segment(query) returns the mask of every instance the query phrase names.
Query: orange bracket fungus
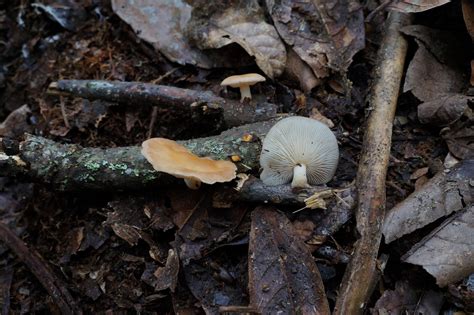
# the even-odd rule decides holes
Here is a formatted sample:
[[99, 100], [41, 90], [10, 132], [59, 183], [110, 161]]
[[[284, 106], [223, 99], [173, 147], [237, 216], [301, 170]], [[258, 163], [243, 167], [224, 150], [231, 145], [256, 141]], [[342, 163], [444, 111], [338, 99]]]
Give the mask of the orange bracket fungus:
[[195, 155], [183, 146], [172, 140], [161, 138], [153, 138], [147, 140], [142, 143], [142, 153], [151, 164], [156, 171], [167, 173], [178, 178], [183, 178], [187, 186], [192, 189], [199, 189], [201, 182], [208, 184], [213, 184], [217, 182], [227, 182], [233, 180], [236, 176], [236, 172], [237, 168], [233, 162], [221, 160], [213, 160], [209, 158], [202, 158]]

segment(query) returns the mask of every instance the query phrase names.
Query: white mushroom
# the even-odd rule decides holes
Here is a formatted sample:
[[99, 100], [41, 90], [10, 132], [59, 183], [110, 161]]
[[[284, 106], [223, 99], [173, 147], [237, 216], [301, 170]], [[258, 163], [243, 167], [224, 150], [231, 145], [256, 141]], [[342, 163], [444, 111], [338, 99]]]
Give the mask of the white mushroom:
[[251, 74], [237, 75], [228, 77], [221, 82], [221, 86], [230, 86], [236, 88], [240, 88], [241, 96], [241, 103], [246, 98], [252, 99], [251, 98], [250, 86], [256, 84], [254, 83], [265, 81], [265, 77], [261, 76], [260, 74], [254, 73], [249, 73]]
[[339, 155], [338, 145], [336, 138], [330, 129], [325, 125], [319, 121], [304, 117], [297, 116], [283, 119], [274, 125], [270, 130], [264, 139], [260, 159], [260, 164], [264, 168], [260, 178], [267, 185], [272, 186], [285, 184], [291, 182], [291, 187], [306, 187], [312, 185], [327, 183], [333, 177], [337, 167]]

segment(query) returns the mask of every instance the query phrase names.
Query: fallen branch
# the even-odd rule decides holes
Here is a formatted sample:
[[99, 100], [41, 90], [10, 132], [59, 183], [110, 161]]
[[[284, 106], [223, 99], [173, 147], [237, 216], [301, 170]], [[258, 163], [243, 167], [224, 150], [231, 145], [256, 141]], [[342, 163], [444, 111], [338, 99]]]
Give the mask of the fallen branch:
[[316, 193], [321, 191], [328, 190], [328, 188], [324, 186], [315, 186], [298, 191], [294, 191], [290, 185], [269, 186], [264, 184], [261, 180], [252, 177], [244, 183], [238, 194], [238, 199], [259, 203], [288, 204], [293, 204], [298, 205], [305, 204], [305, 200]]
[[357, 177], [358, 203], [356, 212], [357, 228], [361, 238], [356, 242], [354, 253], [345, 273], [337, 299], [334, 314], [358, 314], [362, 313], [378, 279], [377, 267], [377, 258], [381, 237], [381, 229], [385, 212], [385, 182], [390, 153], [392, 127], [404, 65], [407, 48], [407, 43], [398, 30], [402, 27], [410, 23], [411, 17], [405, 13], [391, 12], [387, 18], [385, 36], [379, 51], [373, 88], [369, 102], [371, 110], [364, 139], [363, 151], [361, 155]]
[[231, 127], [259, 121], [264, 121], [276, 117], [277, 106], [275, 104], [267, 103], [245, 102], [240, 104], [241, 101], [225, 99], [218, 96], [209, 91], [200, 91], [146, 83], [135, 82], [102, 81], [96, 80], [59, 80], [61, 81], [51, 83], [47, 91], [49, 94], [58, 95], [67, 95], [91, 99], [99, 99], [105, 101], [147, 106], [169, 107], [189, 111], [193, 110], [210, 111], [222, 111], [223, 119], [227, 126]]
[[[174, 178], [163, 173], [156, 172], [142, 155], [139, 146], [112, 148], [86, 148], [73, 144], [62, 144], [39, 136], [27, 135], [25, 140], [15, 147], [10, 140], [2, 139], [3, 154], [0, 149], [0, 176], [25, 175], [35, 180], [51, 185], [60, 190], [82, 190], [86, 189], [99, 190], [131, 190], [163, 184], [169, 184]], [[237, 164], [239, 171], [247, 171], [253, 169], [258, 169], [261, 146], [260, 139], [271, 127], [275, 120], [241, 126], [225, 131], [221, 135], [179, 142], [199, 156], [208, 156], [215, 159], [227, 160], [232, 156], [237, 156], [241, 159]]]
[[40, 255], [35, 251], [27, 247], [24, 242], [15, 235], [4, 223], [0, 222], [0, 241], [9, 247], [30, 270], [40, 282], [47, 291], [56, 305], [58, 306], [62, 314], [80, 314], [81, 312], [76, 303], [70, 294], [65, 283], [53, 274], [48, 265]]
[[[0, 146], [4, 152], [0, 152], [0, 176], [23, 176], [50, 185], [59, 190], [69, 191], [80, 190], [134, 190], [177, 182], [183, 182], [169, 175], [155, 171], [142, 155], [138, 146], [102, 149], [98, 148], [85, 148], [72, 144], [62, 144], [39, 136], [27, 135], [23, 142], [14, 144], [11, 139], [0, 139]], [[239, 156], [240, 161], [236, 163], [240, 172], [259, 169], [259, 153], [261, 149], [261, 139], [276, 121], [272, 120], [242, 126], [225, 131], [221, 135], [184, 141], [180, 142], [194, 153], [200, 156], [207, 156], [217, 159], [228, 159], [232, 156]], [[264, 185], [260, 180], [251, 176], [240, 188], [238, 192], [231, 188], [218, 189], [216, 193], [218, 199], [220, 194], [226, 198], [243, 200], [253, 202], [269, 202], [277, 204], [290, 204], [312, 206], [306, 203], [306, 199], [329, 188], [322, 186], [316, 186], [298, 191], [294, 191], [289, 185], [273, 186]]]

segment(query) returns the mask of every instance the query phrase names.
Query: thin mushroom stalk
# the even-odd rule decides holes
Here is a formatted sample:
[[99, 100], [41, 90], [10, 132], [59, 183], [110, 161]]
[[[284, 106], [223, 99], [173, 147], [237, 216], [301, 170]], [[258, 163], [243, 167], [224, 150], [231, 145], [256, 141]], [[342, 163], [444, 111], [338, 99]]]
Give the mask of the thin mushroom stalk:
[[248, 85], [242, 85], [241, 87], [240, 85], [241, 101], [242, 102], [246, 99], [244, 98], [252, 99], [250, 88], [250, 86]]
[[292, 188], [300, 187], [303, 188], [309, 187], [307, 180], [306, 169], [306, 165], [304, 164], [298, 164], [294, 167], [293, 172], [293, 179], [291, 185]]
[[191, 189], [195, 190], [199, 189], [201, 185], [201, 181], [194, 178], [184, 178], [184, 181], [187, 187]]

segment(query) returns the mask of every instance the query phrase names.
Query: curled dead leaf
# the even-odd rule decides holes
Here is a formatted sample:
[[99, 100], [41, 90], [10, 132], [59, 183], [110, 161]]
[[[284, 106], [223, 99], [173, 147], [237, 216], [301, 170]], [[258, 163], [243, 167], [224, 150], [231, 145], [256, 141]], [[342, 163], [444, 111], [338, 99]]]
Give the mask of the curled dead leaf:
[[474, 158], [474, 116], [473, 119], [460, 120], [451, 126], [442, 129], [440, 133], [442, 137], [446, 142], [448, 146], [450, 153], [459, 159], [465, 159]]
[[[277, 33], [273, 26], [265, 22], [264, 13], [257, 1], [251, 0], [252, 1], [238, 2], [231, 6], [226, 6], [218, 10], [209, 10], [208, 6], [198, 6], [199, 1], [195, 1], [194, 5], [195, 11], [191, 22], [188, 27], [188, 31], [197, 46], [202, 49], [213, 49], [220, 48], [235, 43], [241, 46], [249, 55], [254, 56], [257, 64], [264, 73], [271, 78], [281, 75], [285, 67], [286, 61], [286, 50]], [[204, 12], [207, 8], [210, 12]]]
[[155, 284], [155, 290], [159, 291], [164, 290], [169, 288], [174, 293], [177, 283], [178, 279], [179, 265], [179, 258], [175, 249], [170, 249], [168, 252], [168, 256], [166, 261], [166, 265], [163, 267], [158, 267], [154, 273], [157, 280]]
[[387, 212], [382, 230], [385, 237], [385, 242], [388, 243], [427, 225], [442, 217], [463, 209], [464, 205], [469, 204], [473, 201], [472, 190], [470, 186], [469, 180], [474, 177], [474, 160], [465, 160], [449, 170], [439, 172], [423, 186]]
[[306, 1], [281, 1], [267, 0], [266, 4], [277, 30], [281, 37], [296, 53], [300, 58], [310, 66], [317, 78], [322, 78], [329, 75], [329, 69], [343, 73], [350, 64], [354, 55], [365, 46], [365, 31], [362, 7], [357, 0], [335, 1], [324, 1], [320, 0]]
[[390, 9], [406, 13], [414, 13], [426, 11], [445, 4], [450, 2], [452, 0], [398, 0], [393, 2], [387, 7]]
[[152, 45], [169, 59], [180, 64], [191, 64], [205, 68], [209, 68], [213, 66], [213, 62], [203, 53], [198, 49], [191, 46], [187, 38], [183, 35], [183, 31], [186, 27], [191, 15], [192, 7], [181, 0], [111, 0], [112, 8], [117, 15], [132, 27], [139, 37]]
[[474, 244], [472, 241], [474, 238], [474, 206], [471, 205], [445, 221], [441, 226], [417, 244], [406, 254], [402, 258], [405, 262], [422, 266], [426, 271], [435, 277], [438, 285], [442, 287], [460, 280], [474, 272]]
[[32, 126], [28, 124], [28, 116], [32, 113], [28, 105], [23, 105], [10, 113], [4, 121], [0, 125], [0, 136], [7, 137], [15, 138], [20, 136], [27, 132], [32, 131]]
[[413, 25], [402, 28], [401, 32], [415, 39], [418, 45], [418, 48], [408, 67], [405, 81], [403, 89], [404, 92], [411, 91], [420, 101], [429, 101], [437, 99], [441, 95], [452, 93], [459, 93], [465, 85], [467, 79], [463, 62], [467, 61], [463, 41], [458, 35], [451, 32], [435, 30], [425, 26], [419, 25]]
[[474, 97], [458, 94], [443, 94], [432, 100], [421, 104], [418, 107], [418, 117], [421, 123], [437, 125], [445, 125], [450, 124], [457, 120], [465, 113], [468, 108], [468, 102], [474, 100]]

